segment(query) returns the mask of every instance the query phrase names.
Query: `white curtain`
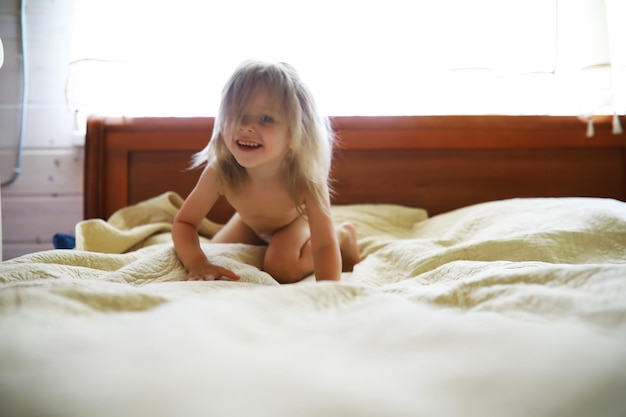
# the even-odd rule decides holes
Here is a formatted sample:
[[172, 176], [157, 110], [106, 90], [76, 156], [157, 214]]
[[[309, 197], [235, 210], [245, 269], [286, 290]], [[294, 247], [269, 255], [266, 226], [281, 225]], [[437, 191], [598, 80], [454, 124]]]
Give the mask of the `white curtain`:
[[286, 61], [295, 66], [313, 90], [323, 110], [330, 115], [485, 114], [568, 114], [625, 113], [626, 32], [626, 0], [331, 0], [302, 1], [282, 0], [75, 0], [73, 56], [67, 88], [68, 104], [81, 119], [89, 114], [190, 116], [215, 114], [222, 85], [238, 63], [249, 58]]
[[563, 31], [570, 34], [572, 40], [564, 40], [561, 49], [562, 53], [560, 70], [564, 82], [576, 92], [576, 100], [579, 105], [579, 111], [582, 116], [597, 114], [610, 114], [615, 112], [623, 114], [626, 109], [626, 27], [623, 23], [626, 18], [626, 0], [578, 0], [571, 2], [563, 0], [561, 4], [563, 11], [559, 24], [563, 26]]

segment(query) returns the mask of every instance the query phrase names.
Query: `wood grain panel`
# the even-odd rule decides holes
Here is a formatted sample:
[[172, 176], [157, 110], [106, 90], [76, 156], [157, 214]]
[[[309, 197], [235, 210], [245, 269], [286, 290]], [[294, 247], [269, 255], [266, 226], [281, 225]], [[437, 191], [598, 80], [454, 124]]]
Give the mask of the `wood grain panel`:
[[29, 243], [16, 243], [8, 242], [3, 245], [2, 250], [2, 260], [7, 260], [19, 257], [20, 256], [36, 252], [50, 250], [54, 249], [52, 242], [42, 243], [33, 242]]
[[[145, 152], [137, 151], [129, 153], [129, 176], [128, 180], [129, 204], [134, 204], [168, 191], [175, 191], [184, 198], [191, 192], [201, 172], [201, 169], [188, 170], [188, 166], [193, 152], [185, 151], [169, 151]], [[232, 215], [234, 211], [224, 198], [220, 198], [207, 217], [216, 222], [225, 223]], [[160, 182], [156, 183], [152, 180], [156, 177], [163, 178]]]
[[[339, 138], [333, 166], [335, 185], [334, 204], [369, 203], [391, 203], [425, 208], [433, 215], [478, 202], [515, 197], [539, 197], [586, 196], [626, 199], [626, 140], [624, 135], [611, 135], [610, 119], [598, 121], [594, 138], [586, 138], [584, 124], [574, 117], [521, 116], [408, 116], [404, 117], [344, 117], [331, 120]], [[210, 136], [213, 120], [209, 118], [102, 119], [93, 117], [88, 124], [86, 148], [85, 217], [105, 217], [121, 207], [141, 201], [166, 191], [175, 191], [186, 197], [200, 172], [185, 170], [191, 154], [203, 148]], [[209, 217], [223, 222], [233, 211], [222, 203]]]
[[[17, 180], [12, 184], [1, 189], [4, 196], [63, 195], [80, 195], [83, 187], [83, 158], [82, 151], [74, 148], [68, 149], [28, 149], [23, 152], [21, 172]], [[0, 176], [5, 180], [10, 179], [16, 160], [15, 151], [0, 151]]]
[[621, 177], [622, 158], [620, 150], [540, 149], [534, 150], [494, 149], [446, 150], [366, 150], [342, 152], [338, 155], [333, 173], [336, 204], [365, 203], [392, 203], [426, 208], [433, 215], [483, 201], [519, 197], [550, 197], [579, 196], [625, 198]]
[[18, 243], [50, 243], [54, 234], [60, 232], [74, 235], [75, 224], [82, 219], [82, 196], [58, 197], [34, 196], [28, 197], [9, 197], [3, 196], [3, 217], [11, 220], [3, 222], [3, 231], [5, 242]]

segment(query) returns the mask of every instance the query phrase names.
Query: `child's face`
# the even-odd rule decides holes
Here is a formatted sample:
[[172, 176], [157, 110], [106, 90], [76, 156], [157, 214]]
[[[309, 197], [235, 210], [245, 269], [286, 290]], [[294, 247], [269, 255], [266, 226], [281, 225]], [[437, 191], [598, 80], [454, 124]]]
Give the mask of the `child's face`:
[[279, 168], [282, 161], [289, 150], [291, 139], [289, 132], [288, 121], [282, 103], [278, 100], [273, 100], [265, 86], [259, 85], [254, 88], [245, 106], [241, 120], [238, 124], [227, 122], [224, 133], [225, 144], [240, 165], [248, 169], [259, 167]]

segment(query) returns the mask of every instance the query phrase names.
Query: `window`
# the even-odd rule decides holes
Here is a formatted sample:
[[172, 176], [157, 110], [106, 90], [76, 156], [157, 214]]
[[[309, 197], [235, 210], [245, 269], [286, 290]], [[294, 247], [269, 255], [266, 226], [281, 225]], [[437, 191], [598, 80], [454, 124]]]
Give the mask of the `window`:
[[323, 110], [330, 115], [478, 114], [580, 114], [625, 112], [624, 93], [626, 58], [626, 30], [616, 20], [626, 15], [626, 8], [622, 0], [359, 0], [344, 0], [300, 2], [285, 0], [240, 0], [218, 1], [186, 0], [76, 0], [73, 54], [67, 91], [69, 105], [79, 114], [196, 116], [215, 115], [222, 86], [238, 63], [249, 58], [286, 61], [295, 66], [314, 92]]

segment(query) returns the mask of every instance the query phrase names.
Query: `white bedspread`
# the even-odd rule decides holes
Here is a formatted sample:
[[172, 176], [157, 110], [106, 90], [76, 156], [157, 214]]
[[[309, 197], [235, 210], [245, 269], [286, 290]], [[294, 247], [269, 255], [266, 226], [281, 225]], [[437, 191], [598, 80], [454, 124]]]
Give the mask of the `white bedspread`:
[[[185, 272], [175, 256], [167, 232], [179, 197], [168, 195], [118, 214], [117, 222], [87, 221], [76, 227], [80, 248], [107, 251], [59, 250], [29, 255], [0, 263], [0, 415], [5, 416], [443, 416], [626, 416], [626, 203], [605, 199], [518, 199], [480, 204], [427, 219], [422, 210], [384, 205], [334, 207], [337, 222], [349, 219], [356, 223], [363, 261], [339, 283], [316, 283], [312, 276], [297, 284], [281, 286], [259, 269], [264, 248], [242, 245], [202, 244], [213, 261], [231, 268], [243, 277], [242, 282], [180, 282]], [[208, 223], [202, 232], [209, 237], [219, 226]]]

